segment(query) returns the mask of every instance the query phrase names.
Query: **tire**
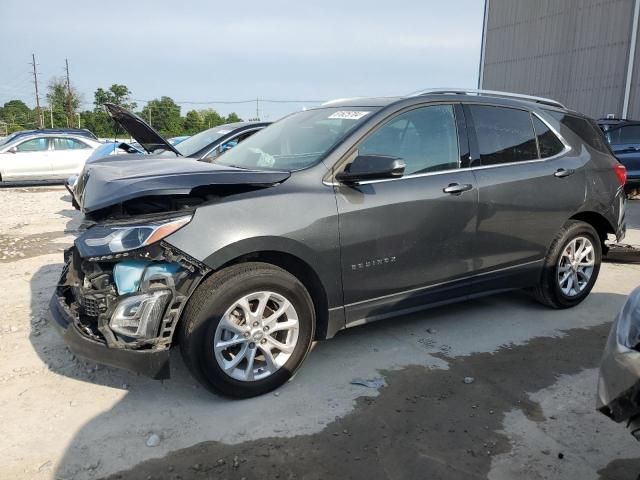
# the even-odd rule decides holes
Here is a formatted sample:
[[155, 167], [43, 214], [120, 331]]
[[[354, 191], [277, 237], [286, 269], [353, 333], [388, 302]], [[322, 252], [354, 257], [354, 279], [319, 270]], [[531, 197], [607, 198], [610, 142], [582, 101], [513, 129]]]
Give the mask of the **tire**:
[[[602, 257], [602, 244], [599, 235], [592, 226], [584, 222], [572, 220], [566, 223], [560, 230], [554, 239], [545, 258], [540, 283], [532, 291], [534, 298], [541, 303], [552, 308], [559, 309], [572, 307], [580, 303], [588, 296], [596, 281], [599, 273]], [[561, 287], [559, 278], [561, 257], [573, 241], [580, 243], [580, 239], [587, 239], [593, 248], [593, 265], [589, 279], [585, 283], [582, 275], [578, 276], [584, 283], [579, 290], [566, 293], [569, 283], [563, 283], [565, 290]], [[571, 284], [575, 283], [571, 279]]]
[[[180, 346], [185, 363], [193, 375], [209, 390], [230, 397], [246, 398], [260, 395], [273, 390], [288, 381], [300, 366], [310, 350], [315, 328], [315, 311], [310, 295], [299, 280], [284, 270], [269, 264], [253, 262], [234, 265], [217, 272], [209, 277], [196, 289], [186, 307], [181, 321]], [[273, 318], [274, 314], [286, 308], [274, 322], [265, 316]], [[276, 341], [284, 350], [270, 350]], [[283, 330], [284, 325], [295, 324], [296, 320], [298, 325]], [[230, 368], [240, 357], [244, 357], [237, 366]], [[263, 315], [257, 313], [264, 302]], [[226, 349], [219, 346], [235, 343]], [[268, 333], [270, 326], [273, 331]]]

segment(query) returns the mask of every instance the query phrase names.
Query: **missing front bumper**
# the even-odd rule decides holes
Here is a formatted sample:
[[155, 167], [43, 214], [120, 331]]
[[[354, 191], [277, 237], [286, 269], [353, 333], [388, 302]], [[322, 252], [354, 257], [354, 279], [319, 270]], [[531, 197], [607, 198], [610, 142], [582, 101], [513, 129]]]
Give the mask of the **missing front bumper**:
[[57, 327], [68, 347], [77, 355], [94, 361], [98, 363], [124, 369], [160, 380], [170, 378], [170, 356], [169, 349], [157, 350], [149, 349], [143, 350], [118, 349], [109, 347], [105, 344], [87, 337], [75, 326], [72, 315], [66, 310], [57, 294], [53, 294], [49, 306], [49, 314], [53, 324]]

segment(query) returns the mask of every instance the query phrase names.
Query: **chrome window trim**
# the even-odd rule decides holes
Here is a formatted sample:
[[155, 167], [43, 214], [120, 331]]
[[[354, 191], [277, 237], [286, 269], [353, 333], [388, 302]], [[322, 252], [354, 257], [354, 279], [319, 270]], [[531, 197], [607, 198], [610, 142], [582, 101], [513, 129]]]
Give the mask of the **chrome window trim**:
[[548, 127], [551, 131], [561, 142], [565, 147], [563, 151], [553, 156], [549, 157], [542, 158], [539, 160], [547, 160], [552, 159], [565, 154], [572, 150], [572, 148], [570, 145], [558, 131], [550, 124], [545, 119], [535, 112], [530, 112], [534, 115]]
[[[413, 174], [396, 178], [373, 180], [359, 182], [355, 185], [364, 185], [395, 181], [444, 174], [449, 174], [453, 172], [482, 170], [501, 167], [537, 163], [551, 161], [561, 157], [565, 155], [573, 149], [560, 133], [545, 119], [537, 113], [532, 111], [517, 107], [502, 107], [505, 108], [511, 108], [526, 111], [533, 115], [546, 125], [553, 134], [560, 140], [564, 147], [562, 151], [552, 156], [532, 160], [512, 162], [489, 165], [483, 165], [472, 167], [450, 169], [439, 171], [420, 174]], [[323, 184], [327, 186], [335, 186], [344, 185], [339, 182], [323, 180]], [[535, 134], [535, 130], [532, 123], [533, 134]], [[335, 177], [335, 174], [331, 177]]]

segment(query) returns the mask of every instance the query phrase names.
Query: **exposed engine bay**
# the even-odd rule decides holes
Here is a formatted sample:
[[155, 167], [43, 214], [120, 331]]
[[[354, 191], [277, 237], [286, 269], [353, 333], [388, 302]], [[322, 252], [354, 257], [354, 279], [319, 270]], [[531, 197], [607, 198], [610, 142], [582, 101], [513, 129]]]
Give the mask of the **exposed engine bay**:
[[73, 247], [65, 252], [66, 267], [57, 289], [58, 299], [84, 336], [105, 344], [110, 348], [123, 349], [169, 349], [173, 340], [178, 318], [189, 296], [210, 269], [162, 241], [145, 248], [111, 255], [81, 258], [77, 248]]

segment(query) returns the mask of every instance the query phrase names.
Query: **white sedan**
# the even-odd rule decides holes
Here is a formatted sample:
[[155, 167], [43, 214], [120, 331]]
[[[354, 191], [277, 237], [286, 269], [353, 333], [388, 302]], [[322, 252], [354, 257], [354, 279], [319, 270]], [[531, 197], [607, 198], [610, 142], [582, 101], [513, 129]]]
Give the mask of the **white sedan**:
[[70, 175], [77, 174], [81, 171], [86, 160], [98, 146], [103, 143], [80, 135], [64, 134], [34, 134], [20, 137], [16, 140], [0, 146], [0, 181], [66, 180]]

